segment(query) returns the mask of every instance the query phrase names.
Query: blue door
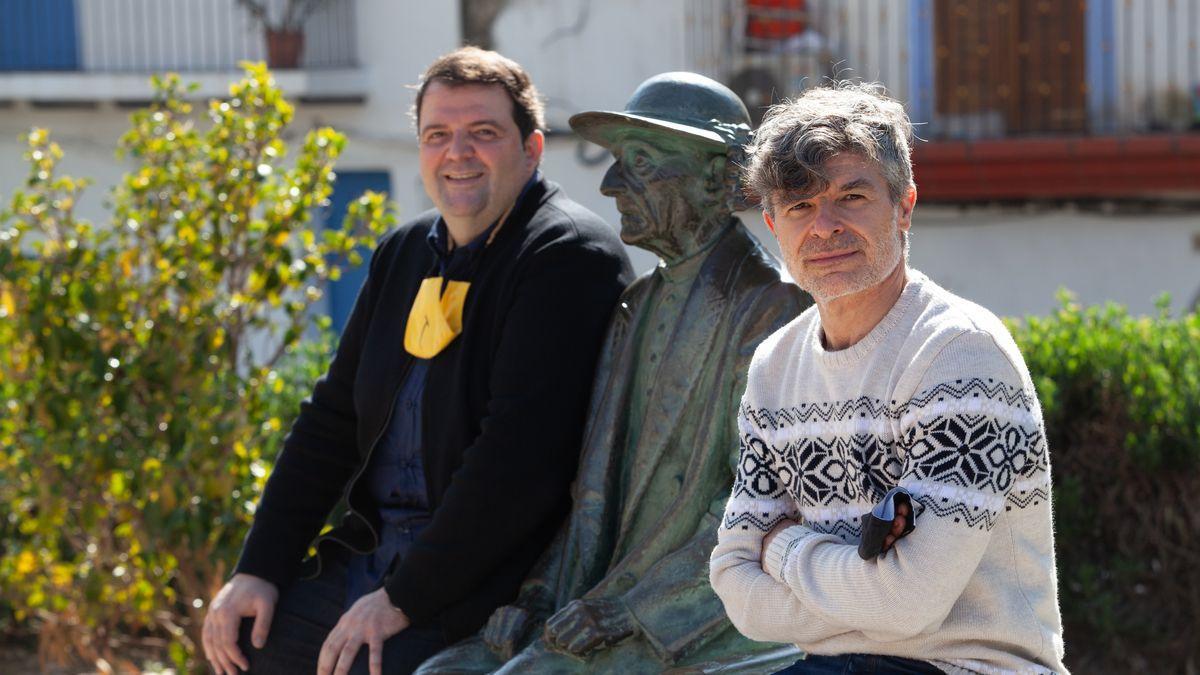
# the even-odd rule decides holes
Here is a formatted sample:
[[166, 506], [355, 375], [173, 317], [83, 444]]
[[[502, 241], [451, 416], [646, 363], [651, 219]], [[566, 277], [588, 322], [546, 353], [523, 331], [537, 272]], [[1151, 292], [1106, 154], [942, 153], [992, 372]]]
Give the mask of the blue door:
[[[368, 190], [391, 193], [390, 178], [388, 172], [369, 172], [339, 171], [326, 215], [325, 227], [339, 228], [346, 214], [348, 204]], [[340, 280], [331, 283], [327, 291], [329, 311], [333, 329], [341, 333], [349, 316], [358, 293], [366, 277], [371, 250], [365, 248], [360, 251], [364, 261], [359, 267], [349, 268], [346, 260], [335, 261], [343, 268]]]
[[78, 70], [78, 57], [75, 0], [0, 0], [0, 71]]

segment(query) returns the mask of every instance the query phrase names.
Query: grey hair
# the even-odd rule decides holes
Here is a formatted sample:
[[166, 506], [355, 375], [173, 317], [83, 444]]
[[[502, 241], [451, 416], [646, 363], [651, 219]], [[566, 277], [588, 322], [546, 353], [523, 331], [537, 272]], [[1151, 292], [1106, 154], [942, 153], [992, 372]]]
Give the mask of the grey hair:
[[879, 164], [893, 203], [897, 203], [914, 186], [910, 150], [913, 134], [912, 125], [901, 104], [887, 95], [884, 86], [878, 83], [856, 83], [848, 81], [831, 81], [821, 86], [812, 88], [795, 98], [769, 108], [748, 150], [749, 159], [745, 170], [745, 183], [749, 191], [759, 197], [768, 211], [772, 211], [771, 197], [780, 191], [816, 194], [827, 188], [829, 182], [823, 167], [835, 155], [845, 152], [859, 153]]

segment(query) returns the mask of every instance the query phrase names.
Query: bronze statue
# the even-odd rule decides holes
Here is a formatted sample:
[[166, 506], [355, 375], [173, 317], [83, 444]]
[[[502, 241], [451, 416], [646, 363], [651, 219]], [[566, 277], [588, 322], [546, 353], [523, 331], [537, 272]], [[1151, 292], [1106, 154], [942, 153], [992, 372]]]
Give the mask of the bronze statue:
[[517, 601], [496, 611], [483, 633], [449, 648], [423, 665], [421, 673], [474, 672], [659, 672], [677, 667], [682, 672], [766, 671], [789, 665], [797, 657], [794, 648], [750, 642], [733, 629], [708, 582], [708, 558], [731, 486], [738, 448], [735, 415], [752, 353], [761, 340], [799, 314], [812, 301], [795, 286], [781, 281], [776, 264], [732, 214], [741, 198], [737, 160], [750, 133], [747, 109], [732, 91], [710, 79], [690, 73], [669, 73], [650, 78], [638, 88], [623, 112], [585, 112], [570, 118], [578, 134], [611, 150], [616, 160], [602, 181], [601, 192], [616, 199], [624, 242], [658, 253], [661, 264], [624, 291], [599, 360], [570, 519], [525, 584]]

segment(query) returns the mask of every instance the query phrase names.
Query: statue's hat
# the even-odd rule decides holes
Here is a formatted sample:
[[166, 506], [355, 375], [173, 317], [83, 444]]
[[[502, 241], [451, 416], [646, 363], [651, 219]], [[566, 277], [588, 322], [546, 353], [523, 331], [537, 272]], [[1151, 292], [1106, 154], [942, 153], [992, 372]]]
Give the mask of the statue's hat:
[[668, 72], [649, 78], [638, 87], [622, 111], [591, 111], [579, 113], [569, 119], [570, 126], [585, 139], [607, 148], [614, 140], [613, 133], [622, 129], [635, 128], [649, 129], [688, 138], [711, 146], [714, 151], [723, 151], [732, 146], [743, 145], [749, 138], [750, 118], [744, 103], [731, 89], [709, 78], [691, 72]]

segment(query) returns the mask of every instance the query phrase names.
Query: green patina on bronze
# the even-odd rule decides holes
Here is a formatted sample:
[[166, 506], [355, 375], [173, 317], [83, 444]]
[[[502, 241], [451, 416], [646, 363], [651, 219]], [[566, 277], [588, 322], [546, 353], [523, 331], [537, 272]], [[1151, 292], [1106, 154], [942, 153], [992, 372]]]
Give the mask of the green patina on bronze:
[[627, 288], [612, 320], [598, 365], [570, 518], [525, 584], [517, 601], [496, 611], [482, 634], [452, 647], [422, 666], [422, 673], [469, 672], [772, 672], [799, 658], [794, 647], [751, 642], [736, 633], [708, 582], [708, 561], [739, 453], [736, 414], [753, 348], [812, 303], [796, 286], [780, 281], [777, 266], [732, 214], [742, 206], [737, 166], [749, 134], [749, 117], [742, 102], [724, 86], [692, 73], [667, 73], [643, 82], [623, 112], [591, 112], [573, 116], [571, 126], [582, 136], [611, 150], [615, 159], [600, 189], [617, 200], [623, 241], [659, 254], [660, 265]]

